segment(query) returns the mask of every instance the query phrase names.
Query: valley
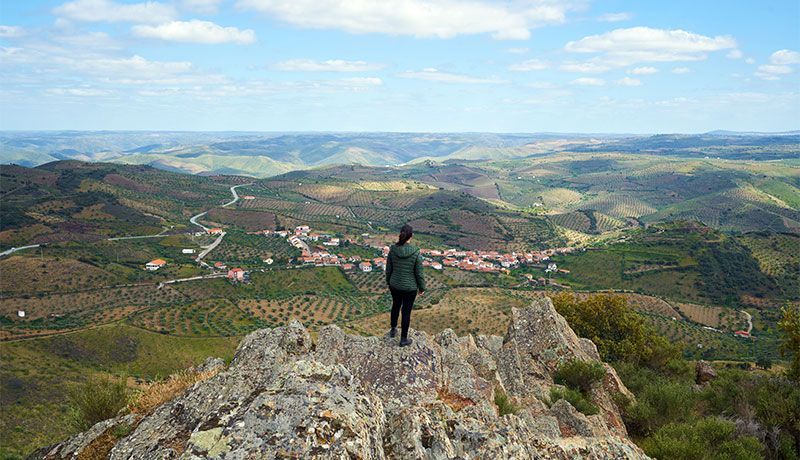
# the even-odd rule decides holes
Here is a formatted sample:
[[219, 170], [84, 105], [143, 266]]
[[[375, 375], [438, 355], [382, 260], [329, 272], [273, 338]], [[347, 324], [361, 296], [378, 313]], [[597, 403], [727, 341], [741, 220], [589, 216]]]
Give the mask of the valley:
[[[0, 335], [3, 436], [10, 452], [24, 452], [67, 435], [65, 399], [53, 386], [80, 382], [86, 375], [126, 373], [132, 385], [144, 385], [214, 355], [229, 360], [239, 339], [255, 329], [278, 327], [295, 318], [314, 334], [324, 325], [335, 324], [351, 334], [381, 335], [386, 332], [390, 300], [379, 264], [400, 225], [410, 223], [415, 229], [414, 244], [424, 249], [429, 290], [416, 304], [411, 326], [433, 334], [450, 327], [458, 334], [503, 334], [511, 312], [542, 296], [571, 291], [582, 298], [596, 292], [619, 292], [644, 323], [679, 347], [685, 358], [749, 364], [763, 357], [781, 363], [777, 325], [782, 305], [800, 302], [800, 197], [800, 163], [789, 157], [765, 160], [742, 159], [741, 148], [727, 160], [659, 153], [600, 152], [570, 144], [573, 150], [497, 160], [424, 160], [400, 166], [331, 165], [261, 178], [239, 175], [187, 175], [139, 165], [61, 161], [34, 167], [2, 166], [0, 249]], [[160, 268], [146, 271], [145, 264], [161, 260]]]

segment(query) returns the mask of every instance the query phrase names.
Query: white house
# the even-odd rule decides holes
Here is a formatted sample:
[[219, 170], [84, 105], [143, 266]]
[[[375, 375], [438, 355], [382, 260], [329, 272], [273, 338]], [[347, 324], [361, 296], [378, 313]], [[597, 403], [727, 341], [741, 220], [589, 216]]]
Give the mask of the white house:
[[185, 254], [193, 254], [195, 253], [195, 249], [182, 249], [182, 253]]
[[372, 265], [368, 262], [361, 262], [359, 265], [360, 269], [364, 272], [371, 272], [372, 270]]
[[165, 261], [161, 259], [157, 259], [147, 263], [145, 267], [147, 270], [154, 271], [166, 265]]

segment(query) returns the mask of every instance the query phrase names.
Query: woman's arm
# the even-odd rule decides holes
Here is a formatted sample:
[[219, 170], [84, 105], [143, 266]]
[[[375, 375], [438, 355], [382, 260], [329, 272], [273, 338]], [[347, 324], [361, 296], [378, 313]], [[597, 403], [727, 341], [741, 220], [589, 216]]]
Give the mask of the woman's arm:
[[417, 254], [414, 273], [416, 279], [418, 290], [420, 294], [425, 291], [426, 287], [425, 282], [423, 270], [423, 263], [421, 254]]
[[386, 282], [388, 286], [390, 284], [389, 283], [393, 269], [392, 258], [391, 259], [392, 252], [392, 248], [390, 248], [390, 250], [388, 254], [387, 253], [386, 268], [385, 272], [386, 278]]

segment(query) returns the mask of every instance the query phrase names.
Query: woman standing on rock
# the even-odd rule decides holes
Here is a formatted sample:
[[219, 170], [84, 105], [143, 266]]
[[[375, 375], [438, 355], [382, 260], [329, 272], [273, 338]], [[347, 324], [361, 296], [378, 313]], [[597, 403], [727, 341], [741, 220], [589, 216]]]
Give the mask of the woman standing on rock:
[[422, 297], [425, 287], [422, 257], [418, 248], [408, 243], [413, 235], [411, 225], [404, 225], [400, 231], [398, 242], [391, 246], [386, 263], [386, 280], [392, 295], [391, 326], [390, 337], [395, 337], [398, 315], [402, 309], [401, 336], [400, 347], [412, 344], [412, 340], [407, 337], [414, 300], [418, 294]]

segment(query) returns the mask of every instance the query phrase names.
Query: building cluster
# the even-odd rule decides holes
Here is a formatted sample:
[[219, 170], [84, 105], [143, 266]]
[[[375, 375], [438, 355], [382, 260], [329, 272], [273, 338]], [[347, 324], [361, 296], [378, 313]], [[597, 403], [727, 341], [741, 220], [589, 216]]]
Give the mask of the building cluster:
[[351, 271], [360, 270], [364, 272], [371, 272], [373, 267], [384, 270], [386, 261], [385, 257], [379, 257], [368, 260], [364, 260], [358, 255], [347, 257], [343, 255], [333, 253], [325, 248], [318, 246], [312, 246], [310, 251], [306, 250], [302, 251], [301, 255], [297, 260], [304, 265], [325, 266], [340, 266], [346, 271]]
[[573, 248], [558, 248], [541, 251], [535, 251], [524, 253], [500, 253], [496, 251], [471, 251], [451, 249], [445, 251], [421, 249], [423, 255], [442, 258], [440, 265], [434, 261], [429, 262], [433, 268], [441, 269], [443, 265], [466, 270], [471, 270], [485, 272], [501, 272], [508, 273], [510, 269], [514, 268], [523, 263], [528, 264], [536, 264], [549, 260], [552, 255], [561, 254], [568, 254], [573, 252]]
[[[288, 243], [302, 251], [297, 261], [305, 265], [326, 266], [340, 266], [347, 271], [361, 270], [369, 273], [373, 268], [384, 270], [389, 249], [388, 245], [372, 245], [371, 247], [380, 251], [383, 256], [368, 260], [363, 260], [358, 256], [346, 257], [340, 254], [336, 254], [333, 248], [346, 244], [359, 244], [351, 240], [341, 240], [333, 235], [313, 233], [308, 225], [300, 225], [291, 230], [264, 230], [250, 233], [285, 238]], [[444, 250], [430, 249], [420, 249], [423, 259], [423, 266], [438, 270], [448, 267], [481, 272], [498, 272], [509, 273], [511, 269], [523, 264], [536, 264], [546, 262], [552, 255], [573, 253], [574, 248], [566, 247], [523, 253], [500, 253], [496, 251], [473, 251], [453, 249]], [[553, 284], [542, 278], [536, 279], [531, 276], [525, 275], [533, 284]], [[568, 270], [552, 268], [562, 273], [569, 273]]]

